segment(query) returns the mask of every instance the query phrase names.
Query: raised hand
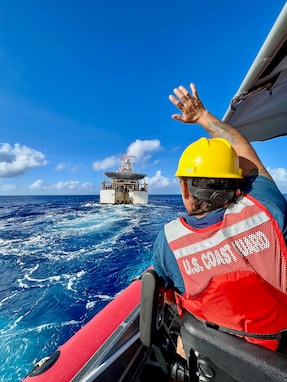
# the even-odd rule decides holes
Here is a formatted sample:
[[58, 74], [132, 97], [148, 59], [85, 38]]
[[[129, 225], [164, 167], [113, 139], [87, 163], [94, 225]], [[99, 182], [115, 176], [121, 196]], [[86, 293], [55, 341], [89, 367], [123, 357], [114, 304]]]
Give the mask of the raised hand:
[[181, 114], [173, 114], [171, 118], [187, 123], [197, 123], [200, 117], [205, 110], [204, 106], [198, 96], [197, 91], [195, 86], [192, 82], [190, 85], [191, 91], [191, 95], [185, 87], [181, 86], [174, 89], [174, 93], [176, 97], [172, 95], [169, 96], [169, 100], [183, 113]]

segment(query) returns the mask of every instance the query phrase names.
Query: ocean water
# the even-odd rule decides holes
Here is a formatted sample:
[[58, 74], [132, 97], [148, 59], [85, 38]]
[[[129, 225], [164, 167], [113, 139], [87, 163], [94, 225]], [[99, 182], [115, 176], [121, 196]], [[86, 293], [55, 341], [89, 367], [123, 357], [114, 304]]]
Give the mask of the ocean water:
[[0, 289], [0, 382], [20, 382], [32, 368], [35, 361], [52, 353], [78, 330], [122, 290], [151, 264], [153, 243], [164, 223], [183, 214], [184, 210], [180, 195], [149, 196], [149, 205], [143, 206], [119, 205], [121, 206], [99, 205], [99, 196], [4, 197], [0, 197], [0, 260], [1, 264]]

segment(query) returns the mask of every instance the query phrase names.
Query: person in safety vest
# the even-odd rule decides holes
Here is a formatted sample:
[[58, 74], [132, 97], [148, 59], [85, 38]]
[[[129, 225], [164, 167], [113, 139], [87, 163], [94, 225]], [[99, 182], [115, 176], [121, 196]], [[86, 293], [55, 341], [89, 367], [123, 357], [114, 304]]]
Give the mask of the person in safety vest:
[[190, 84], [191, 92], [182, 86], [174, 89], [174, 95], [169, 96], [170, 101], [182, 112], [171, 117], [184, 123], [200, 124], [212, 138], [202, 138], [188, 146], [183, 152], [179, 160], [176, 174], [178, 178], [184, 205], [189, 217], [174, 220], [164, 226], [154, 243], [154, 269], [165, 281], [166, 288], [174, 288], [180, 314], [187, 310], [199, 319], [207, 321], [225, 331], [242, 336], [247, 340], [273, 350], [282, 351], [287, 350], [287, 345], [283, 340], [283, 330], [287, 328], [287, 253], [286, 246], [287, 224], [286, 201], [249, 142], [234, 128], [218, 119], [205, 109], [198, 95], [194, 84]]

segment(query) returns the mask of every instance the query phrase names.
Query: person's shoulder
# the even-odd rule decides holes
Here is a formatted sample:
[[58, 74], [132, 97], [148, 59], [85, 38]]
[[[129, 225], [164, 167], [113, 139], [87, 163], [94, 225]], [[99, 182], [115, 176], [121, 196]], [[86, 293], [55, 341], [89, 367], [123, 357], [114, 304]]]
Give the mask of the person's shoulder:
[[170, 250], [170, 248], [168, 242], [167, 236], [169, 236], [169, 233], [174, 231], [173, 230], [174, 224], [178, 224], [178, 223], [180, 220], [180, 218], [178, 218], [165, 223], [164, 225], [159, 232], [156, 238], [154, 245], [154, 249], [155, 251], [159, 248], [161, 248], [161, 252], [162, 250], [166, 251]]
[[158, 233], [156, 239], [156, 241], [158, 241], [162, 240], [165, 236], [164, 231], [164, 227], [162, 227]]
[[258, 175], [256, 176], [251, 176], [244, 179], [244, 191], [245, 193], [255, 197], [257, 195], [265, 197], [267, 195], [274, 198], [285, 199], [274, 181], [262, 175]]
[[246, 178], [245, 181], [245, 192], [257, 200], [265, 207], [266, 207], [273, 216], [277, 221], [282, 230], [284, 229], [286, 224], [286, 220], [285, 216], [287, 211], [287, 203], [285, 198], [278, 188], [276, 184], [270, 179], [260, 175], [259, 176]]
[[165, 231], [165, 227], [172, 222], [169, 222], [165, 224], [164, 225], [160, 230], [157, 235], [154, 246], [158, 246], [165, 247], [167, 244], [167, 240]]

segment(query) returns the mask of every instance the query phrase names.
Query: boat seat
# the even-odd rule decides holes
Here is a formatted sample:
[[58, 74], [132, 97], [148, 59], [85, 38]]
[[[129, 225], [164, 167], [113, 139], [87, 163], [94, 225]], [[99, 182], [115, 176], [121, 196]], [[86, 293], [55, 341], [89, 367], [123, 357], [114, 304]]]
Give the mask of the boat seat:
[[148, 270], [143, 274], [142, 279], [141, 303], [140, 312], [140, 337], [141, 341], [146, 347], [150, 347], [152, 344], [156, 343], [159, 331], [164, 319], [164, 292], [165, 290], [163, 281], [157, 274], [154, 270]]
[[188, 381], [188, 372], [186, 360], [184, 360], [176, 353], [176, 341], [179, 334], [181, 321], [177, 313], [176, 305], [172, 306], [165, 304], [165, 288], [163, 279], [159, 277], [155, 271], [150, 269], [143, 274], [142, 279], [141, 305], [140, 312], [140, 337], [141, 341], [144, 345], [152, 350], [156, 357], [157, 361], [165, 375], [172, 377], [172, 380], [184, 381]]
[[287, 381], [287, 357], [263, 347], [251, 343], [239, 337], [221, 332], [211, 327], [206, 326], [204, 322], [198, 320], [190, 314], [186, 313], [183, 319], [181, 327], [181, 334], [185, 351], [189, 356], [189, 365], [190, 369], [194, 369], [195, 359], [197, 365], [199, 382], [218, 382], [240, 382], [256, 381], [260, 382]]

